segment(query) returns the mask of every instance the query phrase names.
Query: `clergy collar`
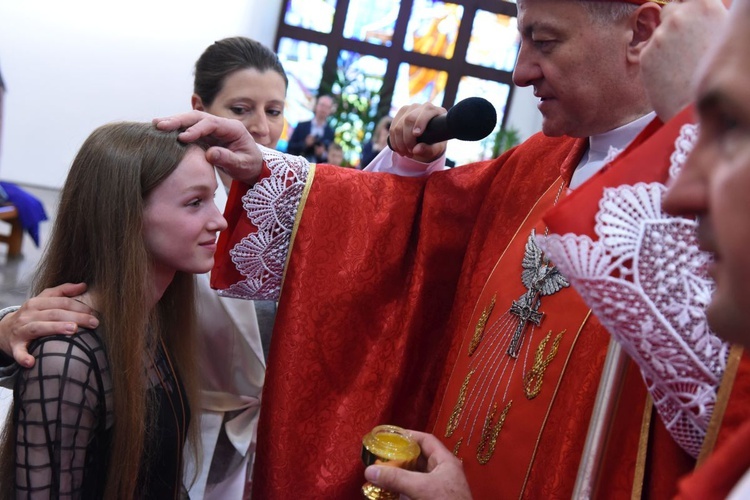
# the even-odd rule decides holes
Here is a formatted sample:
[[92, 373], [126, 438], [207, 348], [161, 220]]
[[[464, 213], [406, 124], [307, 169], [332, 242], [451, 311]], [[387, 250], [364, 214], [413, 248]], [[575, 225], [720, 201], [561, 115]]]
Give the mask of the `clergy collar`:
[[606, 164], [613, 159], [613, 155], [619, 154], [655, 117], [655, 113], [651, 112], [624, 125], [604, 133], [589, 137], [587, 150], [573, 173], [569, 187], [573, 189], [579, 186], [592, 176]]
[[621, 151], [655, 118], [655, 113], [651, 112], [629, 123], [617, 128], [601, 134], [589, 137], [589, 151], [595, 156], [603, 154], [605, 158], [613, 147]]

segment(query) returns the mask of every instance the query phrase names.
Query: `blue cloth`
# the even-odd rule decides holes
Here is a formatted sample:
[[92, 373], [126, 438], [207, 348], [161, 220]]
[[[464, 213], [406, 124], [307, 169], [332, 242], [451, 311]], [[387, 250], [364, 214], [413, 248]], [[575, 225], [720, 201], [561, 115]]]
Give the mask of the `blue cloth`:
[[0, 186], [6, 193], [9, 201], [16, 207], [22, 227], [27, 231], [38, 248], [40, 246], [39, 233], [39, 223], [48, 220], [48, 218], [43, 205], [39, 199], [15, 185], [15, 184], [0, 181]]

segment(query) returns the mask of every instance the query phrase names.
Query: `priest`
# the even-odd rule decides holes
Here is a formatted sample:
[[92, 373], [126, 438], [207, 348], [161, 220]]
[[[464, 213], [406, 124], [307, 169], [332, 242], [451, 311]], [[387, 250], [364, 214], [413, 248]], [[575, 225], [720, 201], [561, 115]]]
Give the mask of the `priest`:
[[[270, 296], [282, 290], [271, 350], [260, 427], [254, 495], [279, 499], [292, 490], [316, 497], [347, 498], [355, 496], [363, 480], [357, 451], [361, 437], [377, 424], [388, 423], [434, 432], [462, 461], [470, 486], [476, 498], [519, 497], [530, 498], [571, 497], [610, 337], [564, 277], [537, 247], [535, 236], [548, 230], [540, 216], [645, 130], [646, 136], [658, 129], [650, 105], [640, 79], [640, 55], [660, 20], [660, 6], [653, 2], [591, 2], [584, 0], [525, 0], [518, 3], [522, 44], [513, 80], [519, 85], [534, 87], [543, 117], [543, 132], [495, 160], [415, 178], [342, 171], [264, 150], [261, 178], [234, 172], [251, 183], [233, 185], [234, 210], [226, 214], [232, 228], [221, 236], [220, 252], [227, 256], [214, 271], [214, 286], [233, 296]], [[617, 395], [619, 403], [601, 472], [598, 493], [613, 499], [645, 494], [663, 498], [673, 493], [677, 477], [691, 468], [695, 459], [678, 445], [648, 405], [646, 390], [636, 366], [631, 365]], [[441, 153], [443, 145], [417, 145], [415, 138], [431, 116], [424, 108], [411, 108], [396, 116], [390, 135], [396, 154], [426, 161]], [[201, 118], [183, 137], [186, 141], [222, 125], [215, 118], [186, 115], [159, 126], [188, 125]], [[224, 167], [232, 171], [231, 150]]]

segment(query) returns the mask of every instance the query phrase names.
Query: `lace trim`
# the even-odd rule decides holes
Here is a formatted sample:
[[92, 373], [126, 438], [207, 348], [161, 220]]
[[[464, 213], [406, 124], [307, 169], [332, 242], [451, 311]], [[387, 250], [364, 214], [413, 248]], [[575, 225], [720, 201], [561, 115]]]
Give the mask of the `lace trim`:
[[610, 146], [607, 154], [603, 161], [605, 165], [615, 160], [623, 150], [623, 149], [615, 147], [616, 146]]
[[230, 256], [237, 270], [246, 278], [219, 292], [222, 296], [268, 300], [278, 300], [286, 258], [289, 248], [295, 218], [310, 168], [309, 164], [304, 158], [285, 154], [260, 146], [266, 166], [270, 169], [270, 175], [254, 185], [242, 199], [244, 209], [248, 218], [258, 230], [242, 239], [230, 252]]
[[[696, 237], [696, 222], [687, 219], [671, 217], [662, 211], [660, 202], [667, 188], [661, 183], [639, 184], [605, 189], [596, 218], [595, 229], [596, 241], [585, 235], [574, 234], [537, 236], [539, 244], [568, 278], [607, 329], [638, 364], [659, 413], [667, 428], [679, 445], [694, 457], [700, 452], [716, 399], [716, 392], [726, 366], [730, 346], [711, 333], [704, 315], [715, 285], [705, 272], [711, 256], [699, 250]], [[671, 157], [670, 176], [675, 176], [681, 169], [695, 142], [698, 130], [694, 124], [682, 128]]]

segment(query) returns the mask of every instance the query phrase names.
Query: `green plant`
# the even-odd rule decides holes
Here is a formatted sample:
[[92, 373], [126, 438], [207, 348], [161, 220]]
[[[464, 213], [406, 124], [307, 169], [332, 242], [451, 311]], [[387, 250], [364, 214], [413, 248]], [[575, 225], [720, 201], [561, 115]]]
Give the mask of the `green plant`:
[[518, 130], [514, 128], [500, 128], [495, 136], [492, 151], [493, 158], [496, 158], [506, 151], [519, 144], [520, 142], [520, 135]]
[[380, 109], [380, 103], [387, 104], [391, 99], [385, 99], [381, 94], [383, 87], [383, 77], [368, 75], [361, 71], [361, 65], [357, 64], [360, 55], [352, 53], [342, 53], [336, 72], [330, 84], [321, 84], [321, 93], [330, 93], [337, 96], [337, 108], [330, 118], [330, 122], [335, 131], [335, 139], [343, 148], [344, 158], [347, 165], [352, 165], [357, 163], [361, 154], [363, 144], [369, 139], [378, 120], [388, 112], [387, 107], [384, 111]]

